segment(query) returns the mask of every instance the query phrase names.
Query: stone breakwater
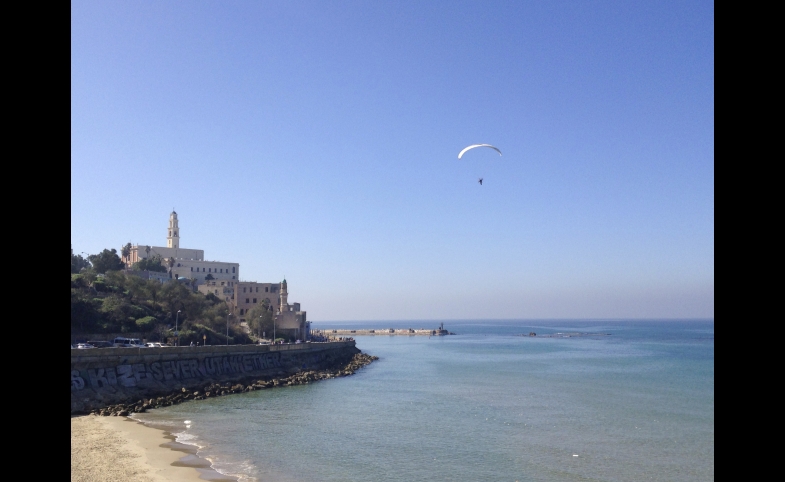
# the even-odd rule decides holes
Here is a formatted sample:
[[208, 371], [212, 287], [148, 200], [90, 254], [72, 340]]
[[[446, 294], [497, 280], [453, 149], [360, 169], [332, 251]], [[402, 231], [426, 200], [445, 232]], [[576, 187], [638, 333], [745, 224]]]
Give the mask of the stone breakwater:
[[300, 385], [323, 380], [353, 375], [356, 371], [379, 358], [358, 352], [347, 364], [324, 370], [302, 372], [285, 377], [250, 380], [245, 383], [214, 383], [206, 385], [199, 390], [190, 390], [184, 387], [167, 395], [148, 399], [140, 399], [135, 402], [110, 405], [100, 409], [93, 409], [89, 414], [104, 416], [127, 416], [133, 413], [141, 413], [154, 408], [159, 408], [176, 404], [191, 400], [201, 400], [233, 394], [282, 387]]
[[71, 350], [71, 414], [78, 414], [96, 412], [108, 407], [132, 405], [135, 409], [139, 402], [163, 398], [170, 401], [179, 396], [184, 399], [187, 392], [190, 398], [223, 392], [233, 393], [237, 385], [242, 385], [244, 391], [250, 386], [267, 386], [268, 382], [288, 383], [305, 373], [326, 377], [356, 369], [363, 360], [368, 360], [356, 347], [352, 339], [338, 342], [283, 345], [242, 345], [195, 347], [147, 348], [112, 348], [81, 350]]
[[454, 335], [456, 334], [442, 329], [426, 329], [422, 328], [418, 329], [408, 328], [388, 328], [384, 329], [343, 329], [319, 330], [317, 333], [326, 337], [333, 337], [376, 336], [428, 336], [437, 336]]

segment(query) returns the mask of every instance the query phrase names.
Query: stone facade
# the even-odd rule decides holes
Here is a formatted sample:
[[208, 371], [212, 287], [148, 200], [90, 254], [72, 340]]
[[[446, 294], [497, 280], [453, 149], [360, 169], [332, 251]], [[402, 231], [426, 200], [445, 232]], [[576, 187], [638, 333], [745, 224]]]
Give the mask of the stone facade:
[[280, 329], [281, 333], [304, 340], [308, 338], [310, 324], [307, 320], [305, 311], [301, 311], [299, 303], [289, 304], [287, 283], [285, 279], [280, 283], [264, 283], [240, 281], [239, 263], [204, 260], [204, 250], [180, 248], [180, 233], [177, 213], [173, 210], [170, 216], [167, 231], [167, 247], [132, 245], [127, 261], [130, 265], [142, 259], [157, 255], [161, 257], [169, 271], [158, 278], [195, 280], [196, 290], [205, 295], [212, 293], [227, 303], [227, 309], [239, 318], [241, 323], [247, 323], [246, 315], [251, 309], [267, 300], [276, 312], [276, 329]]
[[231, 307], [234, 313], [241, 317], [241, 321], [246, 321], [243, 317], [252, 309], [257, 305], [262, 304], [266, 299], [274, 309], [280, 304], [281, 283], [264, 283], [243, 281], [239, 282], [234, 285], [234, 294], [233, 303]]
[[167, 231], [167, 247], [144, 245], [132, 245], [129, 256], [124, 260], [130, 267], [139, 260], [159, 255], [165, 267], [169, 268], [169, 260], [173, 261], [172, 265], [167, 274], [168, 279], [179, 278], [195, 279], [197, 286], [211, 280], [240, 280], [239, 263], [204, 260], [204, 250], [180, 248], [180, 238], [179, 221], [174, 210], [170, 215]]

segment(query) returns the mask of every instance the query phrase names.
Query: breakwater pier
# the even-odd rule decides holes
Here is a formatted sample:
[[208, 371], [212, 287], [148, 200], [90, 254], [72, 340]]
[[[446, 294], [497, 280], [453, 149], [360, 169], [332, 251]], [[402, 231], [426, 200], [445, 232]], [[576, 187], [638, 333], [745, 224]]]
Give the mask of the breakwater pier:
[[455, 334], [445, 329], [442, 322], [440, 326], [434, 329], [418, 328], [413, 328], [409, 327], [403, 328], [363, 329], [365, 328], [347, 329], [341, 329], [311, 330], [315, 335], [329, 338], [342, 337], [367, 336], [438, 336], [455, 335]]

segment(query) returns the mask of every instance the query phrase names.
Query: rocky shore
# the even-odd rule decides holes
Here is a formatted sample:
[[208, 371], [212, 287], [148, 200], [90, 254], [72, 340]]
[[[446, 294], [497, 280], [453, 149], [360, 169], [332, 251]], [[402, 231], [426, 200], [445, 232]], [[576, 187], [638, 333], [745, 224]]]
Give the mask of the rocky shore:
[[191, 389], [184, 387], [169, 394], [147, 399], [140, 399], [134, 402], [113, 404], [99, 409], [91, 410], [89, 414], [104, 416], [127, 416], [133, 413], [141, 413], [150, 409], [168, 406], [191, 400], [201, 400], [209, 398], [266, 389], [306, 384], [317, 381], [353, 375], [356, 371], [379, 358], [362, 353], [357, 353], [346, 363], [324, 369], [299, 372], [288, 376], [270, 377], [251, 377], [231, 383], [224, 383], [216, 382], [207, 384], [200, 389]]

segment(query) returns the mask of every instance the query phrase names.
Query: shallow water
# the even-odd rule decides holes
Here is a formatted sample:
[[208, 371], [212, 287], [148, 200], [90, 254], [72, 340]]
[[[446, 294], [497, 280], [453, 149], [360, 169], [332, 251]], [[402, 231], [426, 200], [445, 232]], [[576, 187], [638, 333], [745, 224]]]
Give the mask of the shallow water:
[[[358, 348], [381, 359], [352, 376], [300, 386], [253, 392], [181, 404], [140, 415], [141, 420], [171, 429], [181, 442], [199, 445], [199, 455], [210, 459], [217, 470], [249, 480], [318, 481], [479, 480], [540, 481], [714, 480], [714, 324], [710, 321], [617, 322], [599, 321], [475, 321], [445, 322], [445, 328], [458, 335], [441, 337], [409, 336], [356, 337]], [[315, 323], [315, 328], [436, 328], [436, 322]], [[559, 332], [610, 333], [606, 336], [547, 338], [541, 336]], [[516, 336], [535, 331], [538, 337]]]

